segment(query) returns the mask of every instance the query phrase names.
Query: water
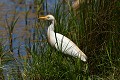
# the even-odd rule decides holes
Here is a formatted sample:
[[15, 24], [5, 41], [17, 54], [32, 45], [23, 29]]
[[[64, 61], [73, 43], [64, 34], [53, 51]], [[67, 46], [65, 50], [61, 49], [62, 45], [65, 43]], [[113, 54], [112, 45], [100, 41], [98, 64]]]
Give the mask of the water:
[[[21, 56], [25, 56], [26, 55], [25, 44], [25, 40], [30, 37], [34, 30], [34, 23], [36, 19], [37, 21], [34, 7], [34, 3], [33, 1], [35, 0], [0, 0], [0, 40], [3, 46], [5, 46], [5, 49], [8, 50], [9, 48], [9, 42], [8, 37], [9, 37], [8, 33], [8, 29], [6, 25], [6, 18], [8, 22], [8, 25], [10, 25], [12, 21], [13, 16], [16, 15], [16, 19], [18, 16], [19, 18], [17, 22], [13, 31], [13, 36], [12, 34], [13, 41], [13, 45], [12, 45], [14, 49], [13, 50], [13, 57], [17, 58], [18, 56], [18, 49], [20, 50], [20, 54]], [[13, 62], [12, 64], [11, 63], [11, 62], [8, 64], [4, 64], [6, 65], [0, 66], [0, 68], [4, 69], [3, 70], [3, 74], [6, 75], [6, 80], [7, 80], [7, 75], [9, 75], [11, 67], [12, 67], [16, 64]], [[48, 11], [51, 11], [56, 1], [57, 0], [46, 0], [49, 6], [48, 7]], [[25, 16], [27, 11], [29, 11], [28, 18], [27, 17], [27, 21], [28, 23], [26, 28]], [[10, 66], [10, 65], [11, 64], [12, 65], [14, 65], [12, 66]], [[23, 2], [20, 2], [21, 1]]]
[[[13, 50], [15, 56], [17, 56], [16, 52], [17, 54], [17, 46], [18, 48], [20, 44], [21, 45], [24, 46], [23, 42], [23, 38], [26, 33], [28, 33], [27, 29], [26, 31], [25, 28], [25, 19], [24, 15], [25, 17], [25, 12], [29, 10], [29, 6], [32, 5], [33, 1], [34, 0], [26, 0], [22, 2], [20, 2], [17, 0], [0, 0], [0, 11], [1, 9], [0, 16], [0, 39], [4, 40], [3, 41], [3, 45], [9, 46], [7, 45], [9, 44], [8, 37], [8, 31], [7, 29], [9, 28], [6, 28], [6, 19], [8, 20], [8, 24], [10, 25], [12, 21], [13, 16], [16, 15], [17, 18], [19, 15], [19, 19], [15, 26], [13, 33], [13, 48], [15, 48], [14, 51]], [[35, 16], [33, 12], [32, 14], [32, 10], [30, 14], [33, 15], [27, 18], [30, 19], [31, 19], [31, 22], [33, 20]], [[21, 54], [25, 54], [24, 47], [22, 47], [21, 52]], [[8, 48], [10, 47], [5, 47]]]
[[[0, 39], [4, 40], [3, 41], [3, 43], [2, 41], [3, 45], [9, 44], [8, 40], [8, 36], [6, 28], [6, 19], [7, 19], [9, 24], [11, 24], [12, 19], [14, 15], [16, 15], [16, 19], [19, 15], [19, 19], [16, 24], [13, 32], [13, 48], [17, 48], [12, 52], [14, 52], [14, 56], [17, 56], [17, 53], [18, 49], [16, 49], [20, 46], [22, 46], [20, 51], [21, 53], [21, 55], [25, 55], [26, 54], [24, 46], [25, 46], [24, 44], [24, 40], [29, 37], [30, 37], [30, 29], [34, 26], [32, 26], [34, 23], [36, 19], [36, 16], [34, 12], [35, 12], [34, 7], [34, 3], [33, 1], [35, 0], [0, 0], [0, 11], [1, 9], [0, 16]], [[48, 11], [50, 12], [54, 6], [57, 0], [46, 0], [48, 4]], [[29, 28], [27, 31], [26, 29], [25, 16], [27, 11], [29, 11], [27, 22], [28, 20], [28, 23]], [[8, 46], [7, 48], [9, 48]], [[7, 44], [4, 44], [5, 43]]]

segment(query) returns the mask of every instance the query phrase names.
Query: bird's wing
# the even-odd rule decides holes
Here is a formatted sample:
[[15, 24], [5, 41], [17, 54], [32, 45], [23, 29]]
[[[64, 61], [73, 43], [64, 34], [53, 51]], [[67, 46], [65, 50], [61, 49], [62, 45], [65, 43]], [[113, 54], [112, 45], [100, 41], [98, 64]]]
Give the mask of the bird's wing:
[[64, 53], [71, 55], [75, 57], [78, 57], [82, 59], [80, 60], [86, 61], [87, 57], [76, 45], [77, 44], [74, 44], [71, 40], [64, 36], [58, 33], [57, 32], [55, 36], [56, 40], [56, 44], [55, 45], [56, 49], [60, 50]]

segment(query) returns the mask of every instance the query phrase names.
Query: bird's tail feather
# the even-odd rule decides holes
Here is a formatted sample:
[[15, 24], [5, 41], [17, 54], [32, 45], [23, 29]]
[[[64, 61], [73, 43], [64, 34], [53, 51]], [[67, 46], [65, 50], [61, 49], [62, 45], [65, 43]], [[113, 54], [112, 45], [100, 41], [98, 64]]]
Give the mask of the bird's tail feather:
[[87, 60], [87, 56], [86, 55], [82, 55], [81, 58], [82, 61], [86, 62]]

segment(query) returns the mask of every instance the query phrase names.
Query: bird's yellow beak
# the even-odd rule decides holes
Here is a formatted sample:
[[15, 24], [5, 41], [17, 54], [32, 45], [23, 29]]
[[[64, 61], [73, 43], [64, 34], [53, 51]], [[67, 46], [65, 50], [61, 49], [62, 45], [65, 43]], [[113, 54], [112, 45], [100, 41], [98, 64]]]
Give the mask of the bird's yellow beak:
[[47, 16], [42, 16], [44, 17], [40, 17], [37, 19], [41, 19], [46, 20], [47, 18]]

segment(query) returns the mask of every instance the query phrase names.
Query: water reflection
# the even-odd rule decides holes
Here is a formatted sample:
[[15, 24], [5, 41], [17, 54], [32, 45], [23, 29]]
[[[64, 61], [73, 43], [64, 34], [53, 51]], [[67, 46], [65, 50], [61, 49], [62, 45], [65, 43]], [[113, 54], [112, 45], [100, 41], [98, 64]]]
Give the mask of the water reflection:
[[[1, 9], [0, 14], [0, 39], [2, 39], [3, 43], [3, 45], [9, 44], [8, 39], [8, 31], [6, 27], [7, 27], [6, 20], [8, 21], [8, 25], [10, 25], [12, 22], [13, 16], [16, 16], [16, 18], [19, 17], [18, 21], [17, 22], [13, 31], [13, 35], [12, 33], [13, 39], [13, 48], [15, 48], [13, 52], [16, 53], [19, 51], [17, 50], [19, 46], [21, 46], [20, 49], [21, 47], [21, 52], [24, 56], [25, 52], [24, 43], [24, 39], [29, 37], [30, 36], [29, 31], [29, 30], [26, 30], [26, 26], [25, 17], [27, 11], [29, 11], [29, 14], [27, 20], [29, 28], [30, 30], [31, 28], [33, 26], [30, 26], [34, 24], [34, 20], [36, 16], [34, 13], [33, 9], [34, 11], [34, 9], [30, 7], [30, 6], [34, 7], [32, 6], [33, 4], [33, 0], [0, 0], [0, 11]], [[17, 56], [17, 54], [14, 55]], [[10, 47], [5, 47], [8, 48]]]
[[[13, 31], [13, 48], [15, 48], [14, 51], [13, 50], [15, 56], [17, 56], [17, 54], [16, 54], [18, 51], [18, 47], [20, 47], [21, 53], [23, 56], [26, 52], [25, 53], [24, 43], [25, 39], [26, 39], [31, 36], [30, 29], [33, 29], [36, 17], [34, 6], [35, 6], [34, 1], [35, 0], [0, 0], [0, 11], [1, 9], [0, 14], [0, 39], [2, 39], [4, 45], [5, 45], [4, 43], [9, 44], [8, 39], [8, 31], [6, 27], [7, 27], [6, 20], [7, 18], [8, 24], [9, 25], [10, 25], [12, 21], [14, 15], [15, 16], [20, 18], [18, 20]], [[46, 4], [47, 2], [48, 11], [50, 12], [55, 4], [58, 0], [46, 0], [45, 3]], [[26, 26], [26, 17], [25, 19], [26, 13], [29, 11], [27, 18], [27, 29]], [[6, 47], [6, 49], [8, 48], [10, 47]]]

